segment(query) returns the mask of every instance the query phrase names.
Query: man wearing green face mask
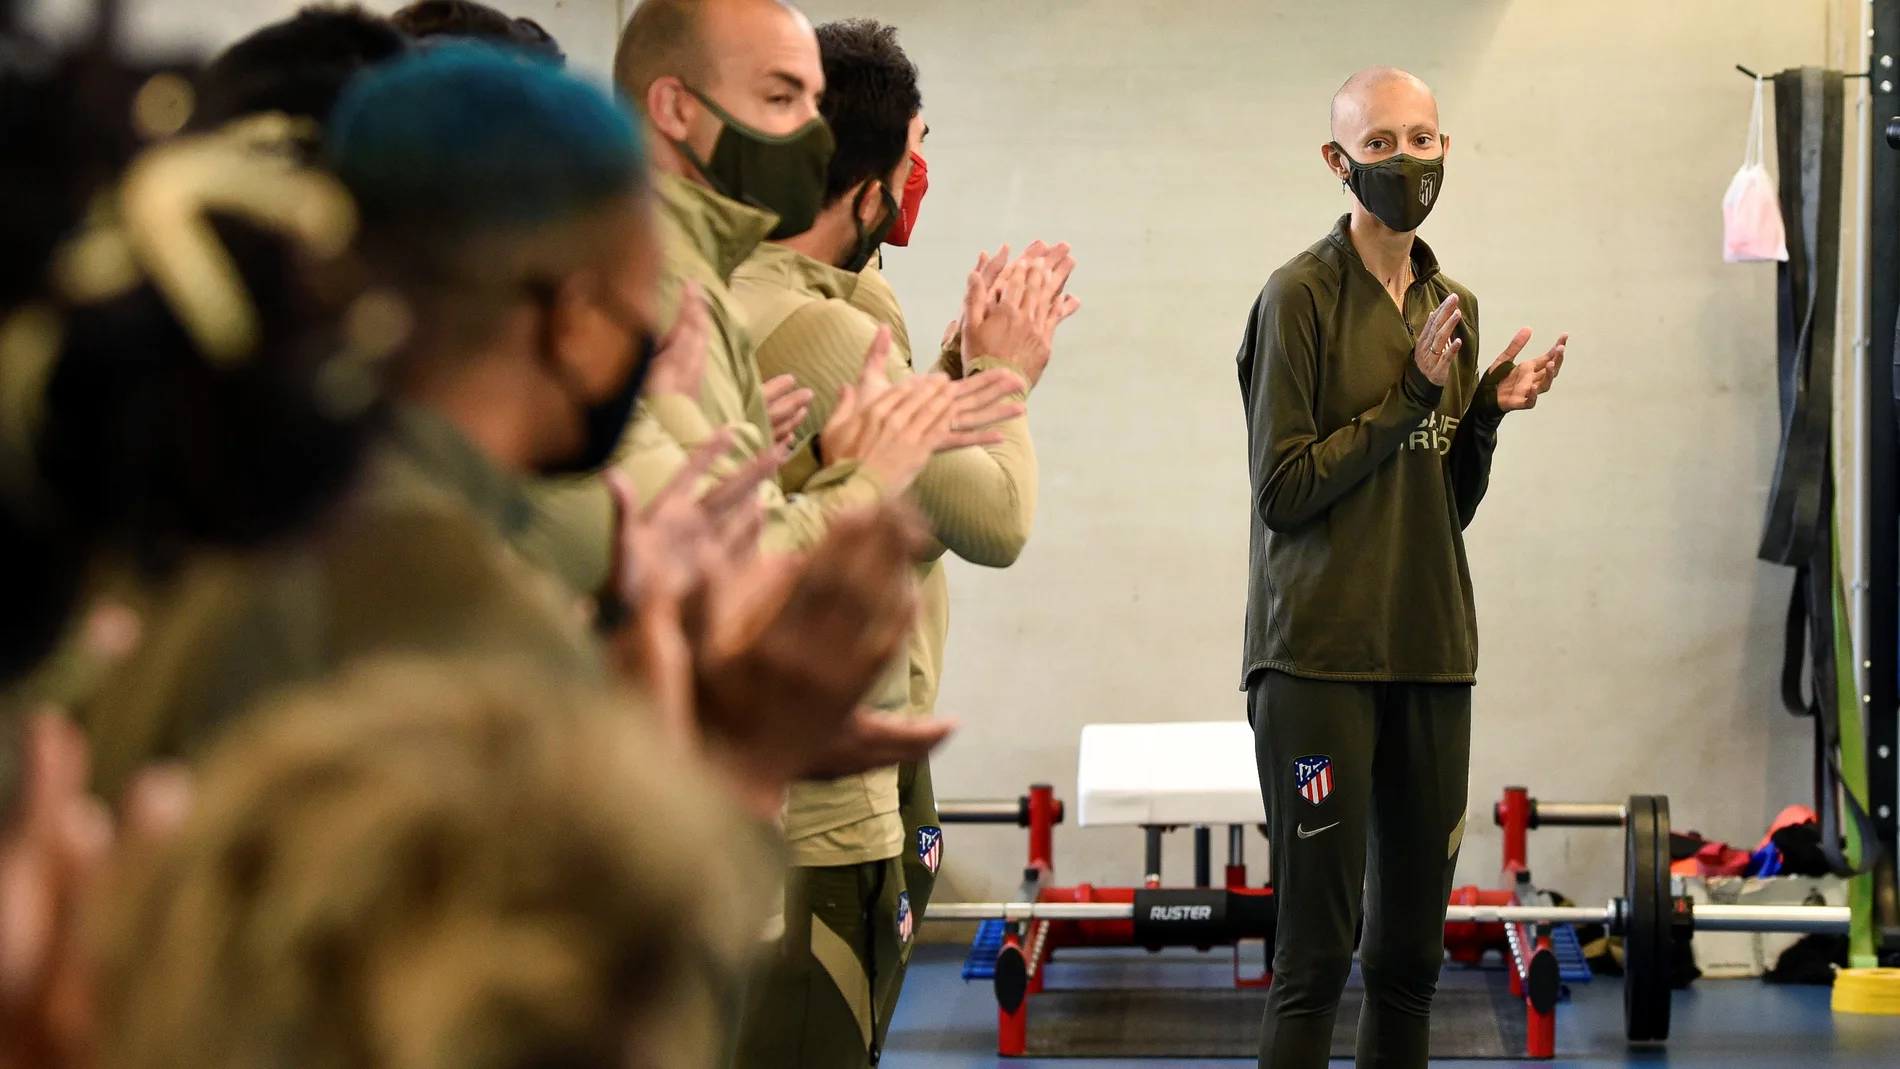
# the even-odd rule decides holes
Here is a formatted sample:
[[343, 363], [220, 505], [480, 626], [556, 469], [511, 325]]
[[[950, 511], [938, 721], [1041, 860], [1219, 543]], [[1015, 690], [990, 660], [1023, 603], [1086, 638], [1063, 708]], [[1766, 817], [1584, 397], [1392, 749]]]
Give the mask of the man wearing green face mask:
[[1267, 814], [1280, 923], [1260, 1057], [1263, 1068], [1318, 1069], [1328, 1061], [1337, 1006], [1352, 965], [1355, 929], [1366, 894], [1360, 958], [1366, 993], [1356, 1037], [1359, 1066], [1425, 1067], [1430, 1006], [1443, 957], [1443, 914], [1465, 826], [1471, 697], [1478, 651], [1473, 596], [1462, 535], [1483, 497], [1503, 415], [1534, 406], [1561, 368], [1566, 337], [1541, 356], [1518, 362], [1531, 331], [1522, 329], [1487, 371], [1477, 365], [1477, 307], [1470, 292], [1440, 273], [1435, 255], [1414, 233], [1440, 198], [1448, 145], [1430, 89], [1402, 70], [1375, 68], [1356, 74], [1337, 92], [1323, 160], [1352, 195], [1352, 208], [1329, 235], [1274, 273], [1254, 307], [1237, 358], [1251, 451], [1252, 557], [1243, 674]]
[[[883, 326], [894, 340], [885, 372], [893, 382], [913, 376], [904, 315], [888, 282], [870, 262], [899, 216], [896, 192], [906, 187], [926, 132], [916, 68], [900, 48], [895, 29], [867, 19], [850, 19], [817, 27], [826, 85], [821, 110], [838, 143], [828, 169], [824, 206], [810, 230], [762, 245], [733, 275], [732, 287], [755, 339], [761, 375], [791, 375], [814, 392], [808, 428], [821, 423], [860, 372], [861, 354]], [[792, 839], [794, 871], [786, 938], [749, 1023], [741, 1064], [828, 1067], [859, 1065], [877, 1056], [897, 1001], [912, 939], [924, 914], [946, 846], [925, 761], [894, 768], [901, 809], [841, 825], [823, 815], [836, 810], [834, 784], [800, 784], [791, 791], [787, 828], [826, 829]], [[938, 454], [926, 466], [909, 495], [930, 524], [937, 543], [917, 568], [921, 612], [909, 643], [907, 710], [921, 717], [933, 713], [948, 622], [948, 597], [941, 554], [947, 549], [974, 563], [1001, 568], [1014, 562], [1028, 539], [1034, 516], [1038, 472], [1026, 417], [1000, 425], [1002, 443]], [[1011, 291], [995, 310], [983, 283], [972, 287], [977, 314], [967, 337], [938, 367], [954, 375], [1003, 369], [1021, 379], [1023, 401], [1046, 365], [1054, 329], [1076, 304], [1061, 293], [1073, 261], [1063, 246], [1026, 255], [989, 280]], [[824, 952], [833, 934], [864, 950], [853, 958]], [[813, 465], [800, 456], [781, 479], [792, 488]], [[867, 861], [862, 844], [894, 842], [898, 852]], [[792, 919], [799, 902], [808, 904], [809, 918]]]
[[[673, 323], [689, 283], [702, 295], [711, 328], [697, 418], [671, 408], [635, 425], [656, 423], [681, 445], [691, 447], [718, 427], [731, 430], [735, 445], [716, 473], [736, 468], [775, 444], [779, 419], [768, 403], [748, 334], [727, 287], [733, 270], [769, 236], [786, 236], [809, 228], [821, 205], [832, 140], [816, 105], [825, 84], [811, 25], [796, 9], [777, 0], [644, 0], [631, 16], [616, 53], [615, 80], [644, 118], [653, 152], [664, 260], [661, 282], [662, 322]], [[915, 473], [888, 450], [851, 451], [862, 435], [837, 434], [820, 453], [827, 465], [796, 498], [768, 502], [764, 548], [796, 551], [815, 542], [828, 515], [900, 492]], [[954, 387], [959, 403], [950, 430], [925, 443], [932, 449], [955, 448], [994, 437], [977, 429], [1016, 414], [1008, 376], [996, 375]], [[563, 525], [599, 532], [608, 525], [570, 520]]]

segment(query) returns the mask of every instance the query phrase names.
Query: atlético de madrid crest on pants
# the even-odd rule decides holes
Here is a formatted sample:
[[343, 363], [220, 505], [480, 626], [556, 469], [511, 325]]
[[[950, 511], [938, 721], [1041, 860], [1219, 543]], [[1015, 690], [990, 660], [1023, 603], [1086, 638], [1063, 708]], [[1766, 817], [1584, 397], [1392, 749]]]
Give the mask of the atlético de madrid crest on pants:
[[943, 835], [940, 828], [925, 826], [917, 829], [917, 850], [919, 861], [926, 870], [933, 874], [939, 870], [942, 858]]
[[1294, 766], [1296, 788], [1301, 796], [1314, 805], [1319, 805], [1333, 792], [1333, 778], [1331, 760], [1326, 756], [1309, 756], [1296, 759]]
[[896, 923], [898, 939], [900, 943], [909, 943], [914, 931], [914, 917], [911, 909], [910, 898], [907, 892], [900, 892], [898, 899]]

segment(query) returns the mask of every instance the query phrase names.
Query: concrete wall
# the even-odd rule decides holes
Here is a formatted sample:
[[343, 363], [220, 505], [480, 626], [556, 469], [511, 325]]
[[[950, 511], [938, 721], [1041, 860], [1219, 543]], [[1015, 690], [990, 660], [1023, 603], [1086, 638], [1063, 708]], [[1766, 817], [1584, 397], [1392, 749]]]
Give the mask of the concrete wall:
[[[1044, 472], [1039, 531], [1012, 571], [953, 570], [954, 625], [942, 705], [967, 724], [936, 764], [944, 797], [1010, 796], [1037, 779], [1072, 797], [1077, 733], [1085, 722], [1242, 718], [1236, 682], [1246, 575], [1247, 476], [1233, 355], [1249, 303], [1272, 269], [1324, 233], [1345, 203], [1318, 159], [1330, 93], [1354, 69], [1377, 62], [1407, 66], [1437, 87], [1452, 144], [1447, 195], [1425, 231], [1449, 271], [1482, 299], [1487, 361], [1517, 325], [1573, 338], [1563, 385], [1544, 408], [1506, 422], [1488, 501], [1469, 537], [1484, 638], [1464, 879], [1491, 883], [1499, 844], [1486, 814], [1499, 786], [1523, 782], [1545, 798], [1612, 799], [1637, 791], [1669, 793], [1679, 825], [1751, 845], [1773, 811], [1807, 797], [1807, 729], [1778, 710], [1775, 684], [1787, 573], [1753, 561], [1777, 431], [1773, 385], [1773, 268], [1721, 263], [1719, 199], [1741, 155], [1751, 95], [1734, 62], [1765, 71], [1820, 61], [1858, 70], [1858, 6], [1845, 0], [1550, 3], [1498, 0], [1263, 2], [1256, 0], [810, 0], [815, 20], [866, 13], [896, 24], [924, 73], [933, 184], [912, 249], [893, 251], [888, 266], [926, 348], [952, 313], [977, 249], [1041, 237], [1072, 241], [1082, 265], [1073, 287], [1085, 300], [1032, 407]], [[140, 42], [213, 48], [296, 5], [283, 1], [130, 0]], [[1620, 837], [1604, 830], [1556, 831], [1533, 840], [1539, 881], [1590, 901], [1610, 896], [1621, 872]], [[953, 829], [946, 871], [952, 897], [1005, 895], [1020, 872], [1021, 835], [1005, 829]], [[505, 6], [543, 21], [581, 67], [605, 72], [622, 6], [605, 0], [515, 0]], [[1063, 828], [1057, 839], [1062, 876], [1116, 883], [1138, 875], [1136, 832]], [[1167, 864], [1185, 876], [1187, 836], [1176, 836]]]
[[[1073, 794], [1077, 731], [1086, 722], [1242, 718], [1236, 683], [1246, 574], [1247, 471], [1233, 356], [1249, 304], [1271, 270], [1324, 233], [1345, 203], [1319, 161], [1329, 95], [1351, 71], [1374, 62], [1407, 66], [1438, 88], [1451, 147], [1447, 193], [1425, 231], [1446, 268], [1481, 298], [1488, 361], [1516, 326], [1573, 334], [1566, 376], [1546, 407], [1506, 422], [1488, 500], [1469, 536], [1483, 640], [1464, 880], [1492, 883], [1499, 849], [1488, 806], [1504, 783], [1525, 783], [1547, 798], [1612, 799], [1637, 791], [1669, 793], [1679, 825], [1752, 845], [1775, 810], [1808, 797], [1806, 727], [1779, 711], [1775, 685], [1788, 573], [1753, 560], [1778, 431], [1773, 386], [1773, 267], [1721, 262], [1719, 201], [1744, 147], [1751, 89], [1732, 64], [1768, 71], [1830, 60], [1846, 41], [1835, 6], [1822, 0], [1713, 3], [1359, 2], [1307, 4], [1204, 0], [886, 2], [811, 0], [814, 18], [870, 13], [896, 24], [923, 72], [933, 185], [912, 247], [887, 258], [919, 340], [937, 337], [977, 248], [1041, 237], [1072, 241], [1082, 265], [1072, 286], [1085, 300], [1031, 409], [1045, 473], [1037, 534], [1023, 560], [1008, 573], [958, 567], [943, 708], [968, 724], [936, 764], [942, 796], [1011, 796], [1036, 779]], [[1588, 901], [1607, 899], [1621, 879], [1621, 838], [1612, 831], [1555, 829], [1533, 839], [1539, 881]], [[951, 894], [1000, 896], [1019, 878], [1021, 836], [1003, 829], [954, 828], [947, 851]], [[1138, 877], [1141, 845], [1135, 831], [1062, 829], [1057, 868], [1066, 878], [1120, 882]], [[1167, 855], [1175, 878], [1189, 874], [1185, 833]]]

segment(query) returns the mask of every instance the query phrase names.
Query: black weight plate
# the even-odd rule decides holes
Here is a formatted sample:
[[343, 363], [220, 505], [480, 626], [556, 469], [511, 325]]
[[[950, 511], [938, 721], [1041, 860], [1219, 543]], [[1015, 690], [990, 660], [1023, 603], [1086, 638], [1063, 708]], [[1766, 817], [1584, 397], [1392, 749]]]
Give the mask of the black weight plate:
[[1669, 989], [1665, 981], [1659, 989], [1656, 980], [1664, 960], [1657, 938], [1658, 926], [1654, 899], [1656, 812], [1652, 797], [1635, 795], [1629, 800], [1625, 834], [1625, 899], [1627, 914], [1624, 936], [1624, 991], [1626, 1036], [1630, 1042], [1653, 1042], [1656, 1038], [1655, 1006], [1659, 995], [1666, 999]]
[[1624, 912], [1623, 934], [1624, 995], [1626, 1035], [1632, 1042], [1638, 1037], [1637, 1014], [1638, 965], [1647, 962], [1654, 949], [1652, 931], [1647, 913], [1638, 918], [1639, 889], [1648, 877], [1649, 854], [1638, 848], [1639, 829], [1653, 829], [1653, 807], [1643, 797], [1632, 797], [1626, 805], [1625, 834], [1625, 881], [1622, 891]]
[[1653, 797], [1640, 795], [1630, 798], [1625, 832], [1625, 898], [1628, 917], [1624, 939], [1624, 989], [1626, 1038], [1633, 1043], [1657, 1042], [1666, 1038], [1668, 1002], [1671, 994], [1669, 960], [1660, 937], [1666, 917], [1659, 915], [1662, 903], [1656, 893], [1658, 849], [1657, 810]]
[[[1672, 993], [1675, 988], [1676, 956], [1674, 946], [1675, 926], [1672, 866], [1673, 859], [1671, 819], [1668, 798], [1660, 795], [1652, 798], [1656, 813], [1657, 875], [1655, 898], [1657, 905], [1659, 959], [1662, 964], [1660, 975], [1664, 990]], [[1667, 1040], [1671, 1025], [1672, 997], [1658, 999], [1655, 1009], [1657, 1033], [1654, 1038], [1658, 1041]]]
[[1671, 822], [1667, 797], [1649, 796], [1655, 815], [1655, 877], [1651, 900], [1655, 903], [1657, 949], [1659, 966], [1655, 974], [1655, 983], [1665, 994], [1657, 998], [1649, 1008], [1652, 1014], [1652, 1041], [1660, 1042], [1668, 1038], [1671, 1022], [1672, 996], [1675, 988], [1674, 921], [1671, 866], [1672, 862]]

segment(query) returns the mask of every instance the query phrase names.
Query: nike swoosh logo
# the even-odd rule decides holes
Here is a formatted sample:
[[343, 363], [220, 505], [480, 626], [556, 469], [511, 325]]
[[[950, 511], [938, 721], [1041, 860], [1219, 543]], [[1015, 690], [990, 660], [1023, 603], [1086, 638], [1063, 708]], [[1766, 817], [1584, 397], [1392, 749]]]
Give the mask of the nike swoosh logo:
[[1302, 826], [1296, 826], [1296, 835], [1302, 840], [1311, 838], [1326, 831], [1338, 826], [1339, 821], [1334, 823], [1309, 831]]

